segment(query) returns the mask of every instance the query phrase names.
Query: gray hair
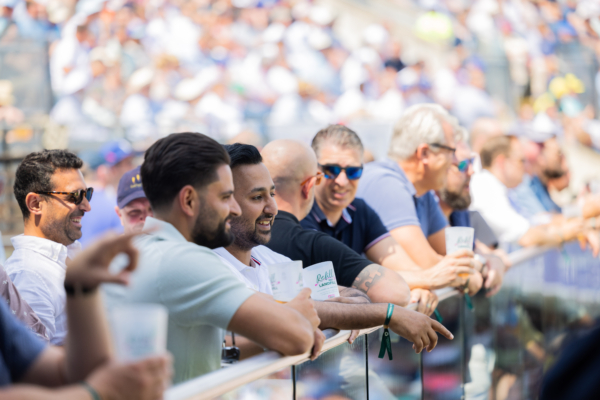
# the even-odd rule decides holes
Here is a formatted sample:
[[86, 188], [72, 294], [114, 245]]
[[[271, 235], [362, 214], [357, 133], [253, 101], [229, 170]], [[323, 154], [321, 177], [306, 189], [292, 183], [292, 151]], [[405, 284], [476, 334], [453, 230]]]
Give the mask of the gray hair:
[[[388, 154], [390, 158], [401, 160], [405, 160], [411, 157], [416, 151], [419, 145], [427, 143], [447, 144], [442, 124], [443, 122], [447, 122], [452, 128], [455, 141], [458, 142], [467, 140], [468, 134], [466, 130], [461, 126], [456, 118], [448, 113], [443, 107], [437, 104], [418, 104], [407, 108], [400, 119], [394, 127]], [[440, 151], [432, 147], [432, 151]]]
[[344, 148], [350, 148], [359, 150], [362, 156], [364, 151], [364, 147], [358, 135], [352, 130], [342, 125], [332, 125], [320, 130], [313, 139], [311, 145], [318, 158], [323, 143], [327, 141], [334, 145]]

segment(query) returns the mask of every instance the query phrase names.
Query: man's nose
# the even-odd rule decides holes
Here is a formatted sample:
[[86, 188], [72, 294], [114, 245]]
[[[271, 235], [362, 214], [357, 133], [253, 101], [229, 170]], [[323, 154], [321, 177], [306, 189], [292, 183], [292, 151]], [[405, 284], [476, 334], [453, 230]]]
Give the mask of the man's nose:
[[345, 170], [342, 170], [338, 176], [336, 177], [335, 182], [336, 183], [340, 186], [344, 186], [348, 184], [349, 183], [349, 179], [347, 177]]
[[242, 215], [241, 208], [238, 203], [232, 195], [231, 199], [230, 208], [230, 215], [232, 215], [236, 217]]
[[269, 196], [267, 203], [263, 211], [265, 214], [269, 214], [274, 216], [277, 215], [278, 211], [277, 205], [275, 200], [274, 198]]
[[91, 206], [89, 201], [88, 201], [86, 197], [84, 197], [82, 201], [79, 205], [78, 208], [83, 211], [87, 212], [91, 211]]

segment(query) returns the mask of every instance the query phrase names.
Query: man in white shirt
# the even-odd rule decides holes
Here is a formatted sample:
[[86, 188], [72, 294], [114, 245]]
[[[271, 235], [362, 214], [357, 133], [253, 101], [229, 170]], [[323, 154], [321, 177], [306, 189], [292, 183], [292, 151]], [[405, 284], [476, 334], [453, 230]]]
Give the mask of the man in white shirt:
[[524, 153], [518, 139], [513, 136], [496, 136], [487, 140], [483, 146], [480, 153], [483, 170], [471, 178], [471, 193], [472, 199], [471, 210], [479, 211], [501, 242], [508, 243], [517, 243], [522, 246], [558, 245], [566, 241], [576, 239], [583, 229], [582, 221], [574, 220], [559, 224], [550, 224], [533, 226], [515, 210], [508, 197], [508, 189], [517, 187], [522, 181], [525, 171], [525, 162]]
[[72, 256], [80, 247], [78, 240], [81, 236], [82, 216], [91, 210], [89, 202], [92, 196], [93, 188], [87, 188], [80, 169], [83, 163], [76, 155], [64, 150], [46, 150], [32, 153], [25, 157], [17, 169], [14, 187], [14, 193], [24, 218], [24, 234], [11, 238], [15, 250], [5, 265], [5, 269], [24, 300], [29, 304], [45, 326], [48, 338], [52, 344], [62, 345], [67, 332], [66, 301], [64, 282], [67, 258]]
[[[231, 232], [236, 236], [232, 244], [214, 250], [247, 286], [264, 293], [271, 293], [267, 265], [292, 260], [263, 246], [271, 240], [271, 227], [278, 212], [277, 204], [274, 199], [275, 186], [268, 170], [262, 162], [262, 156], [254, 146], [241, 144], [225, 146], [231, 158], [232, 173], [235, 188], [234, 196], [242, 212], [231, 218]], [[365, 329], [381, 325], [384, 321], [388, 305], [384, 303], [372, 304], [363, 302], [360, 296], [354, 297], [352, 292], [346, 297], [339, 297], [323, 302], [313, 301], [321, 322], [320, 329], [331, 328], [349, 330]], [[426, 347], [429, 352], [437, 345], [437, 331], [452, 340], [452, 334], [439, 323], [422, 314], [398, 306], [394, 309], [390, 324], [390, 329], [414, 343], [415, 352], [419, 352]], [[343, 291], [354, 292], [358, 290], [340, 287], [340, 294], [344, 295]]]

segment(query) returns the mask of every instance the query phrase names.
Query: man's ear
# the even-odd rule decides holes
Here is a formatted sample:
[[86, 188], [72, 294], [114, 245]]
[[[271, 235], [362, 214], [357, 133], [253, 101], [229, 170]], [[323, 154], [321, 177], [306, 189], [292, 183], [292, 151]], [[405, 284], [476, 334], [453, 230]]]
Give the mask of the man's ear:
[[190, 217], [193, 217], [195, 213], [194, 209], [197, 205], [196, 204], [199, 200], [198, 194], [194, 188], [190, 185], [185, 185], [180, 191], [178, 195], [177, 200], [179, 206], [184, 214]]
[[315, 181], [316, 180], [312, 179], [301, 187], [301, 193], [303, 197], [303, 199], [307, 199], [310, 197], [310, 193], [313, 186], [314, 186]]
[[31, 192], [27, 194], [25, 201], [27, 207], [30, 213], [35, 216], [41, 216], [44, 208], [46, 206], [44, 200], [41, 195]]
[[124, 226], [122, 215], [121, 211], [118, 206], [115, 206], [115, 211], [119, 218], [122, 226]]
[[416, 153], [417, 159], [419, 159], [423, 164], [427, 164], [428, 162], [428, 157], [431, 151], [431, 150], [428, 144], [420, 144], [417, 148]]

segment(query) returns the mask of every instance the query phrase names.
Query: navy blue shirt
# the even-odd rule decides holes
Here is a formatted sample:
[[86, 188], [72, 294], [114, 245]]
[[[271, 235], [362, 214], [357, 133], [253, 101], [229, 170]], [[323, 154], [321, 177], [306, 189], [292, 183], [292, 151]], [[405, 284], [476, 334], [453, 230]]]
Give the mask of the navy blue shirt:
[[293, 260], [302, 260], [304, 268], [325, 261], [332, 261], [338, 284], [342, 286], [351, 287], [355, 280], [362, 270], [373, 263], [360, 255], [347, 246], [335, 239], [321, 232], [304, 229], [293, 214], [280, 210], [276, 217], [272, 228], [271, 239], [266, 247]]
[[473, 227], [475, 235], [474, 239], [479, 241], [491, 248], [496, 248], [498, 245], [498, 239], [480, 213], [476, 211], [471, 211], [466, 210], [462, 211], [455, 211], [450, 214], [449, 218], [450, 226], [455, 227]]
[[349, 206], [342, 211], [342, 216], [335, 226], [331, 226], [325, 215], [315, 200], [311, 212], [301, 222], [302, 227], [306, 229], [311, 229], [323, 232], [339, 240], [359, 254], [366, 252], [372, 246], [386, 237], [391, 236], [383, 224], [377, 213], [362, 199], [355, 198]]
[[530, 186], [536, 196], [547, 212], [557, 213], [561, 213], [562, 209], [553, 201], [549, 193], [547, 188], [541, 181], [537, 176], [533, 176], [530, 182]]
[[25, 373], [40, 354], [46, 345], [39, 339], [14, 316], [3, 298], [0, 298], [0, 387], [9, 385], [21, 379]]

